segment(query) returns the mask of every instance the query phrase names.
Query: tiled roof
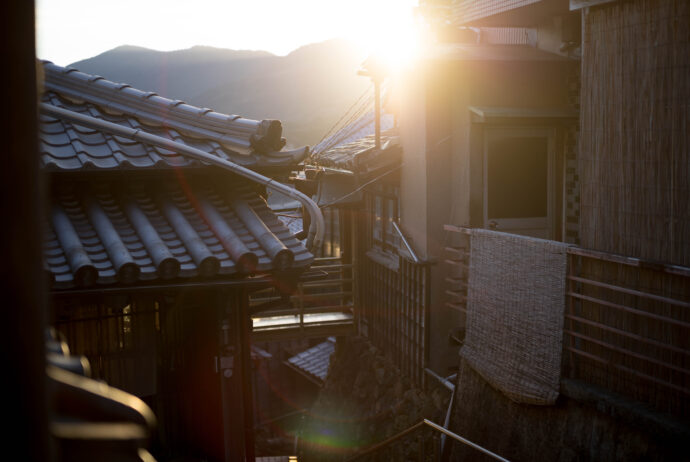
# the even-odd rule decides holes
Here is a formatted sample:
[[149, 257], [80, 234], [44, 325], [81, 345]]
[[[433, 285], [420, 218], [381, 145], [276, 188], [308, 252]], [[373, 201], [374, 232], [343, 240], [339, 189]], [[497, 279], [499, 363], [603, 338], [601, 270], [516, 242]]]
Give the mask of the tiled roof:
[[[101, 131], [96, 125], [83, 126], [42, 113], [40, 131], [42, 168], [48, 172], [78, 172], [74, 175], [53, 175], [51, 200], [45, 226], [44, 263], [56, 289], [64, 289], [192, 278], [201, 279], [307, 267], [314, 258], [267, 206], [255, 184], [234, 174], [208, 170], [202, 162], [183, 156], [174, 151]], [[279, 121], [257, 121], [220, 114], [163, 98], [94, 76], [46, 63], [43, 102], [52, 105], [179, 142], [243, 166], [256, 169], [275, 167], [284, 171], [307, 155], [307, 149], [278, 153], [284, 144]], [[98, 173], [128, 170], [127, 176]]]
[[323, 384], [326, 379], [331, 356], [335, 350], [335, 339], [330, 336], [328, 340], [292, 357], [287, 360], [288, 365], [306, 375], [319, 384]]
[[[308, 147], [289, 151], [280, 151], [285, 144], [280, 122], [276, 120], [258, 121], [214, 112], [210, 109], [194, 107], [181, 101], [167, 99], [150, 92], [145, 92], [95, 76], [46, 62], [43, 102], [93, 117], [144, 131], [183, 143], [246, 167], [255, 169], [282, 168], [299, 163], [308, 153]], [[41, 115], [40, 137], [42, 166], [49, 171], [99, 170], [184, 167], [204, 166], [201, 162], [183, 157], [172, 151], [125, 138], [104, 133], [45, 115]]]
[[218, 275], [241, 274], [291, 268], [305, 268], [314, 258], [273, 213], [249, 182], [234, 177], [227, 181], [211, 181], [206, 177], [197, 179], [180, 176], [178, 181], [132, 179], [127, 182], [116, 180], [104, 183], [96, 180], [68, 184], [62, 181], [53, 195], [44, 240], [44, 257], [47, 268], [52, 275], [54, 287], [59, 289], [111, 284], [129, 284], [145, 281], [185, 278], [209, 278]]

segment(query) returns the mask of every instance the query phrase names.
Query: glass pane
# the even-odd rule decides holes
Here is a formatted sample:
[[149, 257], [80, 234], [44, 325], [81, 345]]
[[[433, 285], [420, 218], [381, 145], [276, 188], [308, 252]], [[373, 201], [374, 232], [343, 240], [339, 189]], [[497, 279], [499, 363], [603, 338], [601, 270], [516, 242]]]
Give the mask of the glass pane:
[[386, 200], [387, 205], [386, 224], [386, 232], [389, 233], [393, 231], [392, 224], [393, 219], [394, 215], [394, 202], [391, 198]]
[[397, 246], [397, 233], [393, 227], [393, 222], [396, 216], [396, 201], [392, 199], [387, 199], [387, 209], [386, 232], [386, 242], [393, 246]]
[[373, 231], [374, 239], [382, 240], [382, 216], [383, 212], [382, 199], [380, 196], [375, 196], [375, 200], [374, 221]]
[[333, 220], [333, 233], [331, 255], [333, 256], [340, 257], [340, 216], [341, 210], [337, 209], [332, 212]]
[[506, 137], [493, 140], [489, 143], [488, 160], [488, 218], [514, 218], [543, 217], [547, 216], [548, 158], [548, 139], [544, 137]]
[[331, 208], [322, 209], [325, 224], [326, 224], [323, 243], [323, 256], [331, 256], [331, 237], [332, 233], [331, 212]]

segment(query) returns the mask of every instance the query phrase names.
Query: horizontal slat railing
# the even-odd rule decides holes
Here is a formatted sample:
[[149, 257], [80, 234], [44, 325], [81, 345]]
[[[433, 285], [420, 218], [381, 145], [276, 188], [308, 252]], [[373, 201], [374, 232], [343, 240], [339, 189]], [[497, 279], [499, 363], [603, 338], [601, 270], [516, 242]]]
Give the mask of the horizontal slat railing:
[[[341, 263], [341, 259], [337, 257], [316, 258], [310, 269], [326, 273], [326, 277], [319, 280], [300, 282], [295, 294], [289, 297], [289, 305], [274, 308], [262, 311], [253, 316], [253, 340], [263, 340], [280, 339], [307, 336], [311, 333], [321, 336], [328, 335], [344, 335], [354, 329], [354, 316], [351, 304], [353, 291], [344, 289], [351, 287], [353, 279], [351, 275], [352, 265]], [[273, 288], [252, 294], [249, 306], [254, 307], [268, 303], [279, 303], [282, 299]]]
[[567, 250], [569, 255], [566, 297], [567, 308], [564, 330], [564, 376], [599, 386], [650, 406], [658, 411], [684, 417], [690, 417], [690, 268], [653, 262], [602, 252], [572, 247]]
[[[567, 248], [568, 260], [568, 271], [564, 296], [566, 301], [563, 376], [596, 385], [652, 407], [657, 410], [686, 418], [690, 417], [690, 293], [690, 268], [571, 246]], [[447, 278], [447, 305], [464, 313], [467, 309], [467, 293], [469, 241], [472, 232], [469, 228], [447, 225], [443, 229], [452, 233], [456, 242], [463, 244], [447, 249], [446, 253], [450, 271], [456, 271]]]
[[446, 288], [445, 293], [446, 297], [445, 306], [462, 314], [463, 319], [467, 312], [467, 299], [469, 268], [469, 239], [470, 229], [451, 225], [444, 225], [444, 230], [449, 232], [448, 237], [452, 244], [445, 247], [444, 258], [444, 262], [448, 276], [445, 278]]

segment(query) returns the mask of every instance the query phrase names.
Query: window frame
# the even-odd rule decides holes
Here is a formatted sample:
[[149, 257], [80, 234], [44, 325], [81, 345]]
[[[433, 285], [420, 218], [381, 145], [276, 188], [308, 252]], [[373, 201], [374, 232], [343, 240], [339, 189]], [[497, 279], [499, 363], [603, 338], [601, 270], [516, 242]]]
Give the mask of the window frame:
[[[399, 198], [400, 188], [398, 184], [388, 183], [377, 183], [365, 189], [367, 220], [367, 227], [368, 249], [374, 249], [389, 254], [398, 255], [401, 243], [400, 239], [392, 225], [393, 222], [398, 223], [400, 215], [400, 203]], [[380, 201], [380, 211], [377, 205], [377, 201]]]

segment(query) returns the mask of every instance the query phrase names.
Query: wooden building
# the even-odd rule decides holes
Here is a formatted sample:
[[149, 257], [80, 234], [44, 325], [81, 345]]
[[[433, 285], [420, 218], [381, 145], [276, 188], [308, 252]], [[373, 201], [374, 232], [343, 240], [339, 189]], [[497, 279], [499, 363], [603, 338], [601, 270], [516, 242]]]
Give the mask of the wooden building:
[[425, 371], [429, 364], [430, 277], [433, 263], [420, 257], [401, 229], [400, 216], [404, 205], [401, 200], [401, 172], [406, 168], [402, 163], [403, 153], [397, 129], [393, 128], [382, 133], [378, 148], [375, 136], [371, 135], [332, 147], [312, 157], [311, 161], [321, 168], [314, 193], [326, 216], [335, 217], [330, 235], [338, 237], [335, 244], [325, 244], [338, 247], [344, 264], [351, 266], [352, 296], [352, 307], [358, 332], [383, 351], [416, 386], [423, 387], [427, 379]]
[[[265, 204], [265, 186], [177, 152], [175, 146], [190, 146], [242, 166], [271, 175], [283, 176], [306, 155], [307, 150], [283, 151], [280, 121], [243, 119], [192, 106], [46, 62], [39, 131], [41, 165], [50, 185], [50, 202], [46, 208], [44, 240], [45, 269], [50, 281], [50, 323], [67, 338], [73, 352], [88, 357], [95, 377], [142, 398], [157, 414], [159, 425], [152, 452], [164, 459], [175, 457], [210, 460], [236, 460], [253, 457], [253, 415], [251, 382], [249, 293], [269, 287], [288, 297], [314, 257]], [[113, 126], [133, 129], [130, 136], [113, 131]], [[142, 142], [142, 132], [150, 137]]]
[[[469, 193], [464, 197], [453, 192], [454, 205], [450, 212], [448, 261], [458, 250], [458, 281], [451, 281], [446, 301], [464, 311], [467, 307], [467, 270], [460, 260], [469, 245], [457, 230], [480, 227], [523, 234], [491, 216], [492, 199], [502, 193], [491, 186], [493, 149], [501, 156], [516, 156], [522, 141], [509, 136], [543, 137], [527, 128], [548, 126], [555, 144], [540, 142], [548, 151], [555, 147], [555, 181], [550, 180], [551, 168], [547, 167], [547, 181], [538, 181], [534, 174], [545, 169], [531, 168], [530, 185], [547, 185], [546, 211], [556, 213], [549, 233], [541, 234], [534, 229], [525, 233], [569, 243], [566, 281], [561, 394], [565, 395], [564, 403], [593, 404], [601, 412], [601, 403], [613, 396], [620, 403], [603, 413], [617, 431], [640, 431], [645, 443], [639, 450], [648, 457], [666, 457], [678, 450], [687, 434], [688, 400], [687, 336], [690, 270], [687, 266], [686, 230], [689, 216], [687, 186], [688, 130], [681, 128], [688, 115], [688, 7], [683, 1], [502, 1], [454, 1], [446, 11], [454, 33], [479, 31], [478, 42], [522, 34], [534, 50], [567, 61], [563, 75], [534, 61], [527, 67], [540, 70], [533, 80], [544, 79], [531, 96], [529, 86], [512, 87], [520, 78], [507, 77], [501, 88], [512, 88], [508, 99], [529, 96], [524, 102], [533, 107], [527, 111], [505, 110], [497, 99], [486, 108], [469, 107], [469, 123], [460, 139], [470, 140], [451, 150], [451, 158], [462, 159], [465, 151], [468, 160], [454, 171], [452, 179]], [[515, 405], [504, 408], [515, 420], [523, 417], [544, 429], [563, 419], [577, 419], [577, 413], [556, 404], [554, 411], [520, 410]], [[509, 444], [507, 433], [496, 432], [494, 449], [510, 458], [535, 458], [532, 436], [525, 433]], [[586, 442], [577, 440], [589, 430], [567, 429], [544, 436], [544, 441], [566, 434], [573, 438], [571, 449], [610, 458], [609, 444], [624, 452], [629, 450], [615, 441], [588, 448]], [[533, 192], [507, 176], [499, 177], [513, 200]], [[560, 89], [556, 107], [536, 109], [554, 88]], [[543, 454], [563, 454], [556, 441], [552, 447], [545, 443]], [[458, 431], [469, 431], [478, 421], [456, 423]], [[652, 410], [651, 415], [636, 411], [624, 418], [621, 408]], [[457, 415], [485, 418], [475, 409]], [[473, 161], [476, 152], [484, 152], [483, 164]], [[507, 158], [500, 161], [522, 176]], [[484, 74], [478, 82], [490, 84], [491, 78]], [[542, 120], [528, 116], [542, 111]], [[609, 431], [592, 429], [599, 437]], [[477, 93], [476, 89], [467, 92], [472, 99]]]
[[[361, 335], [368, 335], [412, 378], [427, 368], [444, 377], [460, 364], [458, 389], [477, 390], [482, 378], [467, 381], [469, 367], [457, 354], [466, 338], [471, 230], [481, 228], [568, 244], [564, 287], [552, 296], [566, 305], [563, 315], [559, 392], [565, 397], [548, 409], [526, 408], [488, 392], [459, 393], [460, 399], [476, 399], [477, 405], [456, 406], [456, 431], [509, 458], [540, 458], [530, 427], [543, 432], [543, 453], [559, 458], [569, 450], [581, 455], [611, 456], [611, 447], [633, 457], [669, 455], [681, 447], [688, 434], [689, 344], [690, 271], [687, 254], [688, 192], [688, 29], [690, 9], [680, 0], [582, 1], [572, 0], [420, 1], [420, 10], [437, 37], [415, 67], [398, 77], [397, 143], [400, 157], [371, 176], [356, 176], [364, 164], [351, 159], [368, 160], [382, 152], [361, 140], [319, 155], [320, 166], [348, 170], [322, 173], [320, 194], [333, 203], [343, 196], [339, 211], [351, 210], [354, 244], [355, 313]], [[413, 363], [409, 341], [416, 327], [409, 315], [410, 300], [423, 301], [423, 362]], [[616, 440], [621, 431], [645, 441], [638, 449]], [[424, 263], [422, 283], [407, 270], [414, 259]], [[583, 428], [554, 429], [563, 422], [582, 418]], [[591, 421], [605, 419], [607, 431], [593, 427]], [[510, 278], [529, 284], [529, 274], [515, 274]], [[602, 436], [601, 442], [590, 446], [587, 434]], [[564, 434], [573, 441], [568, 448], [561, 447]], [[519, 331], [521, 318], [506, 329]], [[462, 451], [454, 457], [471, 457], [475, 453]], [[487, 416], [483, 407], [497, 412]]]

